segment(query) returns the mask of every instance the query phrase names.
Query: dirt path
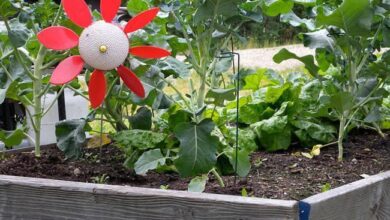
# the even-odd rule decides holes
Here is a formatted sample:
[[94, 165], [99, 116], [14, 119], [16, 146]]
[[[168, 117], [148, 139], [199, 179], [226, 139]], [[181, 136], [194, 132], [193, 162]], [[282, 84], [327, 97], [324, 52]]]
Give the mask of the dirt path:
[[291, 60], [285, 61], [280, 64], [275, 63], [273, 60], [273, 56], [277, 53], [283, 48], [285, 48], [298, 55], [298, 56], [302, 56], [312, 54], [314, 55], [314, 50], [306, 48], [301, 45], [289, 45], [285, 46], [270, 48], [250, 49], [237, 51], [241, 56], [241, 67], [248, 68], [270, 68], [275, 70], [282, 71], [288, 69], [293, 69], [302, 66], [300, 62], [295, 60]]

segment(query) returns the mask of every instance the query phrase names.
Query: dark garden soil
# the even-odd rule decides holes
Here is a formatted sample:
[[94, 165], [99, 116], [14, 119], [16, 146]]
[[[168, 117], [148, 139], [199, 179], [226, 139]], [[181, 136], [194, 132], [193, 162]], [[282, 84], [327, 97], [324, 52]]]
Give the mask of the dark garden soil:
[[[390, 169], [390, 140], [384, 140], [373, 132], [361, 131], [350, 136], [345, 146], [345, 160], [341, 163], [337, 161], [337, 146], [332, 146], [322, 149], [321, 155], [311, 160], [299, 155], [299, 148], [286, 152], [273, 153], [259, 152], [252, 155], [252, 169], [247, 179], [239, 179], [235, 185], [233, 176], [223, 177], [226, 187], [221, 189], [215, 179], [211, 176], [205, 192], [224, 194], [241, 195], [241, 190], [245, 188], [249, 196], [277, 199], [291, 199], [298, 200], [319, 193], [325, 185], [329, 184], [333, 188], [362, 179], [364, 175], [373, 175]], [[189, 179], [180, 179], [177, 174], [160, 174], [152, 171], [146, 176], [138, 176], [123, 167], [123, 154], [113, 146], [104, 147], [100, 158], [99, 149], [88, 149], [86, 159], [79, 161], [66, 161], [61, 151], [54, 147], [43, 150], [41, 159], [37, 159], [31, 152], [15, 154], [0, 161], [0, 174], [87, 182], [93, 182], [93, 178], [106, 174], [109, 178], [107, 184], [114, 184], [156, 188], [166, 185], [169, 189], [186, 190]]]

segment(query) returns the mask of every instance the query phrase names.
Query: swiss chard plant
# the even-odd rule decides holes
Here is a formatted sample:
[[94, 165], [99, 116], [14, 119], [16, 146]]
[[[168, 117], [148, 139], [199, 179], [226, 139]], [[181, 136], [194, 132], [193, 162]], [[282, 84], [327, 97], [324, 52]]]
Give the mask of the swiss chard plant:
[[337, 118], [339, 122], [338, 137], [339, 160], [343, 160], [343, 144], [348, 132], [354, 127], [361, 126], [372, 127], [383, 136], [380, 126], [381, 115], [379, 110], [382, 106], [383, 98], [389, 94], [384, 88], [388, 78], [389, 53], [381, 49], [389, 46], [389, 4], [385, 1], [355, 0], [345, 0], [340, 2], [317, 1], [312, 9], [314, 16], [310, 18], [300, 18], [291, 13], [282, 15], [291, 24], [306, 26], [309, 32], [301, 34], [305, 46], [315, 50], [315, 58], [311, 55], [300, 57], [284, 49], [279, 52], [274, 58], [275, 62], [281, 62], [288, 59], [298, 59], [303, 63], [312, 76], [317, 78], [324, 85], [329, 85], [319, 101], [319, 105], [326, 106], [330, 109], [329, 116]]
[[[252, 130], [256, 136], [255, 139], [259, 144], [261, 149], [269, 151], [287, 150], [293, 142], [299, 141], [300, 144], [306, 147], [312, 146], [316, 144], [332, 142], [335, 139], [336, 129], [328, 115], [323, 113], [326, 109], [318, 103], [323, 86], [319, 80], [311, 79], [303, 73], [295, 72], [291, 73], [284, 78], [273, 70], [265, 69], [260, 69], [256, 71], [249, 71], [242, 78], [242, 91], [250, 91], [250, 95], [241, 97], [239, 102], [240, 110], [239, 121], [241, 127]], [[235, 108], [236, 102], [231, 102], [218, 113], [228, 121], [234, 122]]]

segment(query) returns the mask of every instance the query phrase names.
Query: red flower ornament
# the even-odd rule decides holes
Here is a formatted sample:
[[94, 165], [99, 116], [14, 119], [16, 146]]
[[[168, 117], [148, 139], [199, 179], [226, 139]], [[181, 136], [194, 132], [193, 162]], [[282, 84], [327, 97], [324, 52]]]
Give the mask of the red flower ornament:
[[148, 59], [156, 59], [165, 57], [170, 55], [170, 52], [161, 48], [150, 46], [139, 46], [130, 48], [129, 42], [127, 34], [143, 28], [151, 22], [157, 15], [159, 8], [153, 8], [146, 11], [142, 12], [130, 20], [123, 29], [112, 22], [121, 4], [121, 0], [101, 0], [100, 4], [101, 10], [101, 14], [104, 20], [94, 22], [91, 12], [84, 0], [62, 0], [63, 7], [69, 19], [79, 26], [84, 28], [80, 36], [68, 28], [60, 26], [55, 26], [47, 28], [38, 33], [37, 38], [46, 48], [54, 50], [67, 50], [78, 46], [80, 55], [68, 57], [59, 64], [55, 69], [49, 82], [55, 85], [63, 85], [73, 80], [79, 75], [83, 68], [85, 63], [95, 69], [92, 74], [88, 85], [89, 91], [89, 95], [92, 108], [98, 108], [103, 103], [106, 93], [106, 81], [104, 73], [106, 71], [115, 69], [127, 87], [139, 97], [145, 98], [145, 91], [141, 82], [131, 70], [123, 65], [129, 53], [138, 57]]

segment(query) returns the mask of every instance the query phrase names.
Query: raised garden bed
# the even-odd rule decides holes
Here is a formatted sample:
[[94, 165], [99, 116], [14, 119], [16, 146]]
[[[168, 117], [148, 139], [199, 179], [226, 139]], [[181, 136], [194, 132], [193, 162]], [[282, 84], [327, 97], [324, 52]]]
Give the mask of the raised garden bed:
[[[122, 186], [104, 185], [12, 176], [0, 175], [0, 217], [4, 219], [49, 219], [303, 219], [390, 219], [390, 172], [387, 172], [358, 181], [324, 193], [313, 196], [301, 201], [287, 200], [289, 201], [209, 194], [203, 194], [178, 191], [172, 191]], [[45, 211], [40, 210], [45, 206]]]
[[[138, 176], [122, 166], [123, 158], [118, 150], [112, 146], [104, 147], [100, 156], [100, 149], [87, 149], [88, 156], [80, 161], [66, 161], [61, 152], [52, 146], [43, 148], [41, 159], [36, 159], [31, 151], [16, 151], [8, 152], [5, 159], [0, 164], [0, 174], [8, 174], [0, 176], [0, 217], [7, 219], [26, 219], [30, 216], [46, 219], [135, 219], [139, 218], [160, 219], [297, 219], [390, 219], [390, 171], [389, 155], [390, 151], [389, 142], [370, 132], [359, 132], [349, 138], [345, 160], [341, 164], [336, 160], [337, 150], [333, 147], [323, 149], [319, 157], [312, 159], [299, 156], [298, 148], [287, 152], [271, 153], [259, 152], [252, 156], [252, 169], [248, 178], [239, 180], [235, 185], [233, 176], [222, 177], [226, 184], [225, 188], [219, 187], [216, 180], [210, 179], [204, 194], [186, 192], [176, 190], [185, 190], [190, 179], [182, 179], [175, 173], [161, 174], [152, 171], [145, 176]], [[103, 173], [110, 177], [105, 180], [100, 178], [101, 181], [116, 185], [93, 184], [84, 182], [97, 182], [96, 177], [102, 177]], [[324, 193], [320, 193], [328, 183], [333, 189]], [[244, 187], [249, 197], [240, 196]], [[169, 188], [174, 190], [150, 189], [161, 187]], [[371, 177], [362, 180], [361, 173]], [[41, 212], [39, 207], [48, 207], [45, 212]], [[218, 195], [209, 193], [228, 194], [232, 195]], [[51, 180], [50, 179], [70, 180], [69, 181]]]

